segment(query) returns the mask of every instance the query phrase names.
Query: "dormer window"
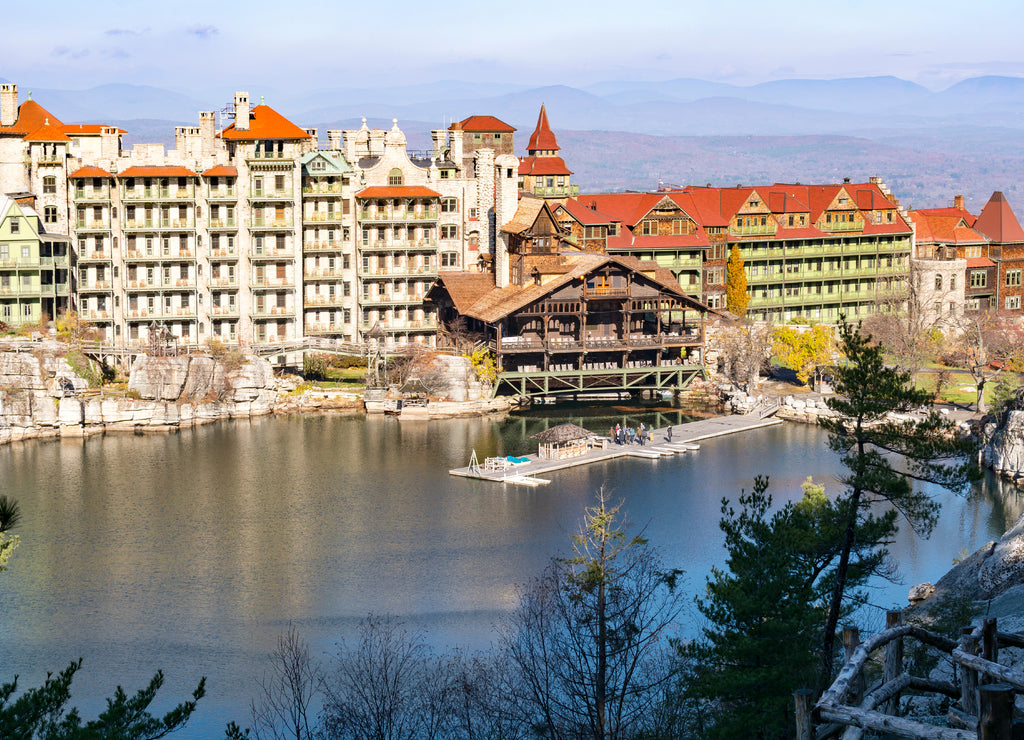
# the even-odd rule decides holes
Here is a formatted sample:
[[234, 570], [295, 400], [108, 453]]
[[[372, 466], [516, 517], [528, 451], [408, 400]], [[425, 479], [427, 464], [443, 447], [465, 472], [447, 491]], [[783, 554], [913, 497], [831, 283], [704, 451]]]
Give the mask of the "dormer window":
[[394, 168], [389, 172], [388, 182], [389, 186], [403, 186], [403, 176], [402, 171], [398, 168]]

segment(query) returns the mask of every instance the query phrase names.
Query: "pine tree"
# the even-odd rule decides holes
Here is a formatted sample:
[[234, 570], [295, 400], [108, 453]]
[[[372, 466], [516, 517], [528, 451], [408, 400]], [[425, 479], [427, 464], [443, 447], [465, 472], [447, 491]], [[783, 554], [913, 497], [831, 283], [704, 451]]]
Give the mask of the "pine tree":
[[[841, 479], [846, 489], [839, 501], [846, 508], [839, 537], [840, 549], [823, 641], [823, 667], [826, 680], [831, 676], [835, 636], [851, 574], [851, 556], [860, 540], [872, 503], [883, 502], [902, 516], [918, 534], [927, 537], [936, 523], [940, 507], [917, 483], [932, 483], [953, 491], [962, 491], [979, 473], [972, 461], [977, 443], [961, 437], [955, 425], [932, 410], [930, 393], [913, 388], [909, 373], [885, 365], [882, 346], [871, 344], [871, 336], [844, 322], [840, 329], [840, 348], [847, 362], [836, 370], [835, 396], [825, 401], [834, 415], [820, 419], [820, 424], [830, 433], [829, 448], [839, 453], [847, 472]], [[892, 413], [905, 414], [923, 408], [930, 410], [924, 418], [891, 418]]]
[[737, 243], [733, 243], [727, 263], [726, 290], [726, 300], [728, 310], [739, 317], [745, 316], [750, 297], [747, 292], [747, 280], [744, 267], [744, 262]]
[[[792, 691], [818, 684], [822, 626], [827, 612], [844, 518], [843, 504], [828, 500], [823, 487], [805, 481], [803, 498], [770, 514], [773, 507], [766, 477], [757, 477], [751, 493], [740, 493], [738, 512], [728, 500], [723, 500], [721, 524], [727, 552], [726, 569], [713, 568], [704, 597], [697, 600], [698, 609], [708, 621], [699, 639], [682, 649], [691, 666], [684, 693], [710, 713], [710, 725], [703, 734], [713, 738], [753, 738], [770, 739], [792, 737], [794, 730]], [[852, 559], [849, 592], [880, 571], [887, 556], [883, 543], [895, 532], [895, 511], [866, 519]]]

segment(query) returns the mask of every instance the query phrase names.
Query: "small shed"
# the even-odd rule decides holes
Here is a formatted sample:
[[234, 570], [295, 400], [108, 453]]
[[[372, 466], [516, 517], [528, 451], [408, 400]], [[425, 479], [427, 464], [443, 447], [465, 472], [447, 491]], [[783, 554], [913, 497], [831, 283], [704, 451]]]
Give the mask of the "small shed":
[[538, 454], [539, 458], [556, 460], [583, 455], [587, 452], [590, 440], [595, 436], [589, 431], [573, 424], [568, 423], [555, 426], [531, 436], [539, 442]]

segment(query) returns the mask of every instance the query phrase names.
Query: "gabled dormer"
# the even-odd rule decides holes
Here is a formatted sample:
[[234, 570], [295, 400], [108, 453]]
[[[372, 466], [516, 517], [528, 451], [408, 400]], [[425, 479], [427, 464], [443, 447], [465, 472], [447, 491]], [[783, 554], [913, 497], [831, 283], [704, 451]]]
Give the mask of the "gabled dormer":
[[634, 236], [674, 236], [694, 234], [697, 230], [697, 223], [676, 201], [666, 195], [659, 200], [640, 217], [632, 227]]

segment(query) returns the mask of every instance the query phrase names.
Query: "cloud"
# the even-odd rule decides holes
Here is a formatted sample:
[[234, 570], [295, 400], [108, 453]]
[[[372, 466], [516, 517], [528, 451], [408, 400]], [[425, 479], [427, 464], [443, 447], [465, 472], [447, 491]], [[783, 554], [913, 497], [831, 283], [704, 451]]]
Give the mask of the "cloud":
[[141, 35], [140, 32], [130, 29], [113, 28], [105, 31], [104, 34], [108, 36], [137, 36]]
[[203, 40], [206, 40], [219, 33], [219, 29], [211, 24], [203, 25], [197, 24], [188, 28], [186, 32]]
[[131, 54], [125, 50], [120, 48], [114, 48], [110, 49], [106, 49], [102, 52], [104, 57], [114, 59], [126, 59], [131, 58]]
[[86, 49], [73, 49], [67, 46], [62, 45], [56, 47], [51, 51], [51, 55], [57, 57], [73, 59], [80, 59], [89, 55], [89, 51]]

